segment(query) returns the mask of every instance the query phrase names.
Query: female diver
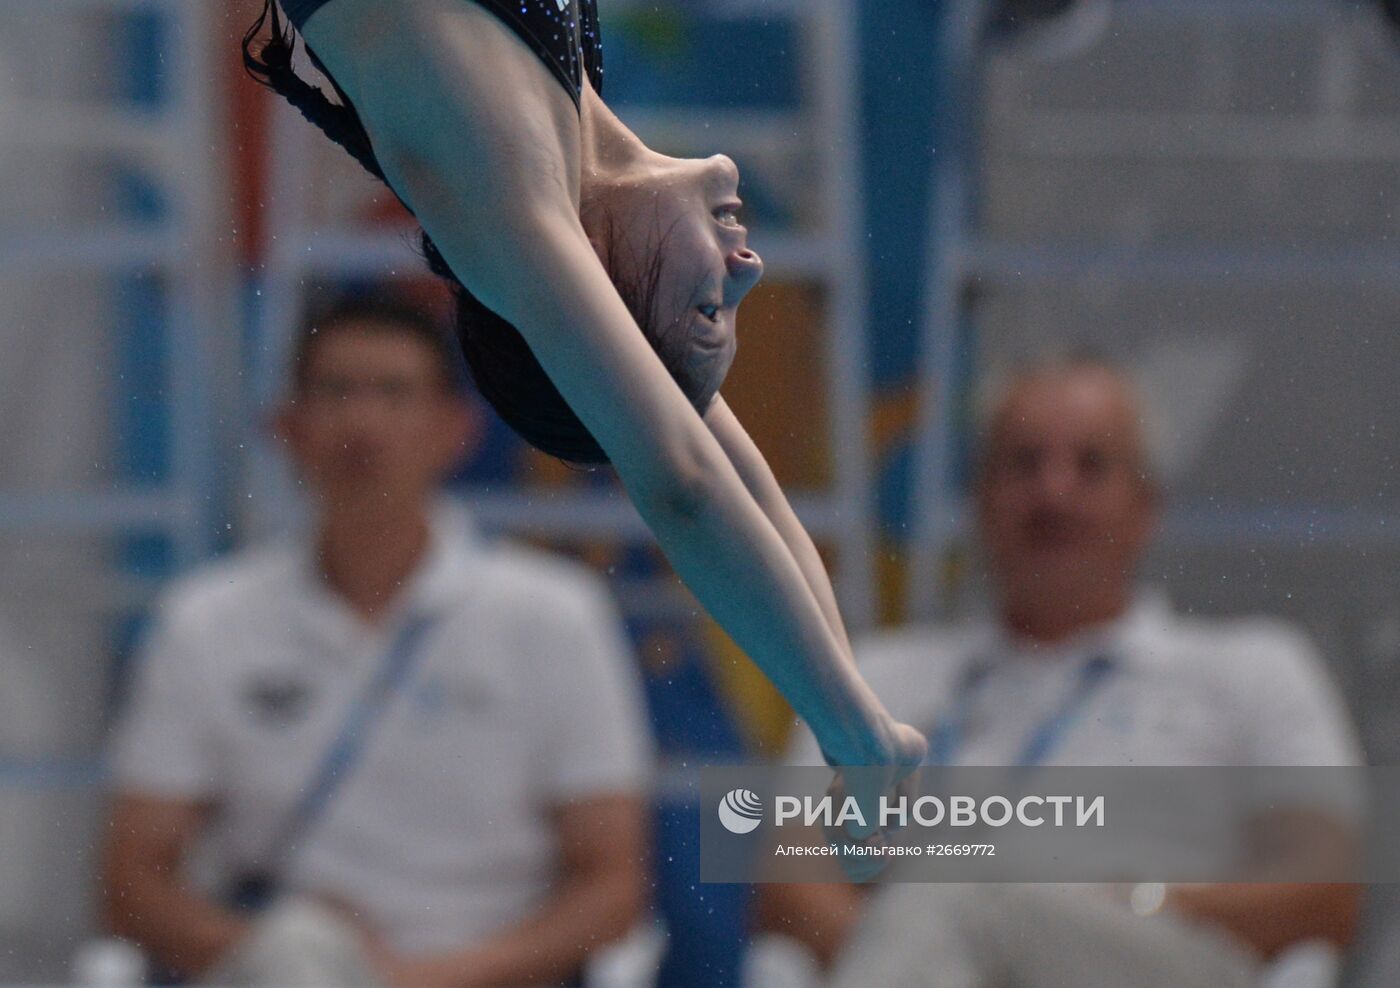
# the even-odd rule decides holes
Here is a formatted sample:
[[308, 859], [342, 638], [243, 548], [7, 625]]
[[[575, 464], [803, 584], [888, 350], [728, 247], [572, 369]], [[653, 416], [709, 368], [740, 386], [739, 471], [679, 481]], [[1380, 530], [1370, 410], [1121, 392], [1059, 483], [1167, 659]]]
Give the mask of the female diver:
[[[336, 103], [293, 73], [294, 38], [271, 1], [244, 41], [245, 62], [254, 76], [280, 93], [393, 191], [423, 226], [423, 250], [434, 272], [450, 281], [458, 301], [458, 335], [478, 388], [506, 422], [536, 447], [573, 463], [610, 463], [677, 572], [721, 625], [770, 678], [813, 730], [832, 766], [883, 766], [840, 780], [873, 822], [877, 796], [909, 774], [926, 753], [922, 735], [892, 719], [859, 675], [822, 561], [761, 455], [718, 393], [735, 354], [735, 309], [763, 272], [738, 220], [738, 171], [730, 159], [678, 160], [649, 150], [601, 101], [602, 66], [595, 0], [282, 0], [283, 9], [339, 95]], [[859, 838], [876, 828], [849, 828]]]

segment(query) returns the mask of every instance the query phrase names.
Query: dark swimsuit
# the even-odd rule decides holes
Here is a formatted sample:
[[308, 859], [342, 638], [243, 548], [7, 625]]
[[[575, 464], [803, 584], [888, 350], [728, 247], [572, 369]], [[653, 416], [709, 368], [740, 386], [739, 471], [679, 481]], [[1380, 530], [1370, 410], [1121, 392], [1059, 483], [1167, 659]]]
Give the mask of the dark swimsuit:
[[[603, 66], [596, 0], [462, 0], [475, 3], [493, 13], [530, 47], [555, 76], [576, 104], [580, 104], [585, 75], [596, 92], [602, 92]], [[333, 0], [282, 0], [281, 6], [299, 32], [312, 14]]]

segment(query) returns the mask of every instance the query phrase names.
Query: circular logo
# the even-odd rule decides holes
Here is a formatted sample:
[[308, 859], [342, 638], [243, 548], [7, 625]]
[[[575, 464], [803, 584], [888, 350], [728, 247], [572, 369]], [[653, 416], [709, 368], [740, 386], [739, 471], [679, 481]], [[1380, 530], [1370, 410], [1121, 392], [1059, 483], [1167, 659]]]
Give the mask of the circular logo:
[[746, 789], [736, 789], [729, 792], [721, 801], [718, 808], [719, 819], [727, 830], [735, 834], [747, 834], [756, 829], [762, 822], [762, 800], [753, 792]]

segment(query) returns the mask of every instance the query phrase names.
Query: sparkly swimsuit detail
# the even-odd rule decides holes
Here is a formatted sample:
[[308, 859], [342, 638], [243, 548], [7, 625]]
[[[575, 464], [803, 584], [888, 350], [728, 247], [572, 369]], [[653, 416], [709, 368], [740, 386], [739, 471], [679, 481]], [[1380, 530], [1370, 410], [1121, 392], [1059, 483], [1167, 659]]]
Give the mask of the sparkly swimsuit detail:
[[[493, 13], [530, 47], [555, 76], [578, 106], [586, 77], [596, 92], [602, 92], [603, 68], [596, 0], [461, 0], [475, 3]], [[299, 31], [314, 12], [333, 0], [282, 0], [282, 8]]]

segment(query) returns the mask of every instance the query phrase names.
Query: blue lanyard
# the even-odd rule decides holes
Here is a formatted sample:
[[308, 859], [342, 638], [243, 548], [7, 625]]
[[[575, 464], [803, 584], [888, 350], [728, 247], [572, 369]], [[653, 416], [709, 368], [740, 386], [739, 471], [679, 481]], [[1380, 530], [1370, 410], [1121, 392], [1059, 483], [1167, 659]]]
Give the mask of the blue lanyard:
[[[1089, 701], [1117, 669], [1116, 663], [1107, 656], [1099, 655], [1091, 658], [1082, 667], [1074, 688], [1055, 712], [1029, 735], [1016, 762], [1019, 767], [1033, 767], [1043, 764], [1063, 740], [1069, 729], [1083, 712]], [[983, 663], [975, 663], [963, 675], [953, 703], [952, 715], [939, 721], [929, 735], [929, 753], [926, 764], [950, 766], [966, 739], [968, 717], [974, 696], [988, 678], [992, 668]]]
[[285, 867], [287, 858], [295, 849], [301, 838], [326, 808], [341, 785], [351, 774], [376, 723], [394, 695], [400, 691], [416, 659], [422, 652], [421, 646], [433, 624], [432, 618], [421, 616], [409, 620], [398, 632], [384, 656], [377, 673], [351, 708], [308, 785], [303, 789], [301, 798], [284, 820], [271, 847], [271, 860]]

